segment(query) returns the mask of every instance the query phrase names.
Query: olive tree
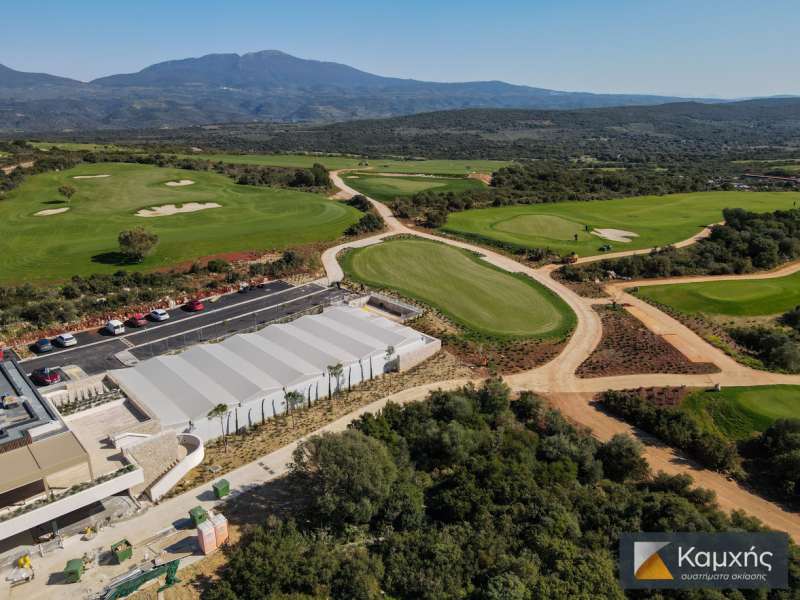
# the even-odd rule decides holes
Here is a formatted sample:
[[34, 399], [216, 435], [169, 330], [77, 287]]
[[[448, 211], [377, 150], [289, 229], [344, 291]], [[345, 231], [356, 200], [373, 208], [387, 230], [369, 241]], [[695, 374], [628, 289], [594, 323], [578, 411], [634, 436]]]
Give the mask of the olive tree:
[[136, 260], [140, 261], [154, 250], [160, 241], [158, 234], [150, 231], [140, 226], [131, 229], [120, 232], [118, 239], [121, 253], [131, 260]]

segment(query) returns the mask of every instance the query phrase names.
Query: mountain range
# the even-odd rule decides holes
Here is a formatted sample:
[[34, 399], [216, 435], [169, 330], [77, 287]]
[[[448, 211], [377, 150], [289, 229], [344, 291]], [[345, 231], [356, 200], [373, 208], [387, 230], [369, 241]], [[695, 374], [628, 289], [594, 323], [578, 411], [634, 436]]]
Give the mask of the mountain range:
[[457, 108], [577, 109], [616, 106], [648, 106], [683, 100], [661, 96], [576, 93], [513, 85], [497, 81], [457, 83], [438, 83], [378, 76], [342, 64], [296, 58], [275, 49], [245, 54], [216, 54], [155, 64], [136, 73], [113, 75], [86, 82], [45, 74], [19, 72], [0, 64], [0, 133], [191, 126], [212, 123], [259, 121], [284, 122], [319, 122], [388, 117]]

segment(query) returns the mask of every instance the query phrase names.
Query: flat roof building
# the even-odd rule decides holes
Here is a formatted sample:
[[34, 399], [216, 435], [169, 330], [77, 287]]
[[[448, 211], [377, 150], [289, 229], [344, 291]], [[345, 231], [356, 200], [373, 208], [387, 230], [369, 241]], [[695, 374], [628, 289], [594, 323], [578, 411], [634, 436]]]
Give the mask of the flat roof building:
[[[114, 370], [110, 373], [129, 397], [145, 405], [162, 422], [162, 427], [197, 435], [206, 441], [223, 435], [219, 422], [206, 419], [209, 412], [218, 404], [226, 404], [232, 412], [231, 423], [237, 418], [241, 427], [261, 420], [262, 406], [269, 406], [267, 413], [284, 410], [283, 399], [288, 391], [300, 392], [308, 400], [316, 400], [328, 394], [328, 367], [340, 363], [343, 368], [342, 380], [331, 384], [332, 388], [356, 384], [397, 366], [399, 370], [406, 370], [441, 348], [438, 340], [361, 308], [346, 306], [327, 309], [321, 314], [303, 316], [290, 323], [271, 325], [256, 333], [236, 335], [219, 343], [198, 345], [177, 355], [156, 357], [129, 369]], [[390, 364], [386, 354], [389, 345], [396, 349]]]

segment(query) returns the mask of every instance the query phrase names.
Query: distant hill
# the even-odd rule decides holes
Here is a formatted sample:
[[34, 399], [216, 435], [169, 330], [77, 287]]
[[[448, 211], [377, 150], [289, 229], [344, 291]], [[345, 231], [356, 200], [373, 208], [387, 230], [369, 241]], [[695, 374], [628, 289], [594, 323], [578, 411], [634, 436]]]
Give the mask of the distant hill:
[[342, 64], [296, 58], [275, 49], [241, 55], [235, 54], [216, 54], [154, 64], [137, 73], [114, 75], [86, 83], [45, 74], [22, 73], [0, 65], [0, 132], [112, 129], [191, 126], [213, 122], [255, 121], [300, 122], [324, 122], [388, 117], [451, 109], [480, 108], [572, 109], [618, 106], [649, 106], [682, 100], [663, 96], [575, 93], [512, 85], [497, 81], [457, 83], [438, 83], [378, 76]]
[[[746, 153], [750, 158], [775, 150], [786, 152], [800, 147], [800, 98], [773, 98], [714, 104], [686, 102], [657, 105], [568, 110], [490, 109], [460, 109], [401, 116], [385, 119], [366, 119], [332, 123], [294, 123], [244, 122], [198, 127], [108, 130], [49, 134], [48, 140], [140, 144], [146, 142], [198, 146], [248, 152], [313, 152], [354, 153], [373, 158], [390, 156], [419, 157], [442, 159], [489, 159], [504, 160], [531, 158], [567, 161], [585, 157], [602, 162], [653, 163], [671, 155], [690, 162], [696, 156]], [[0, 133], [0, 139], [14, 136]]]

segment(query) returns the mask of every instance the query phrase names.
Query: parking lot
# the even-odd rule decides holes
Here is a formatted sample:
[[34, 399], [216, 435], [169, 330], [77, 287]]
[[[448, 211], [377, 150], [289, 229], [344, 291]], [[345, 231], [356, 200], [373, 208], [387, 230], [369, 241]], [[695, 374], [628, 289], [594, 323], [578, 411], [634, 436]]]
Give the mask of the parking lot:
[[62, 348], [55, 343], [51, 352], [20, 361], [28, 373], [39, 367], [53, 368], [76, 364], [89, 376], [125, 366], [115, 357], [118, 352], [128, 351], [137, 359], [142, 360], [190, 346], [197, 343], [231, 334], [317, 306], [325, 305], [341, 295], [341, 291], [312, 283], [296, 286], [280, 281], [272, 281], [264, 287], [243, 294], [233, 293], [222, 296], [214, 303], [206, 302], [203, 311], [193, 312], [182, 305], [169, 310], [169, 319], [159, 322], [149, 318], [145, 326], [137, 328], [125, 324], [125, 334], [115, 336], [103, 329], [74, 333], [78, 345]]

